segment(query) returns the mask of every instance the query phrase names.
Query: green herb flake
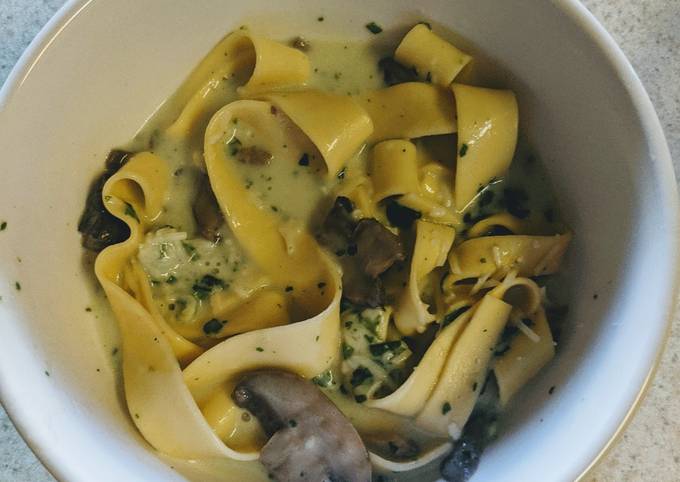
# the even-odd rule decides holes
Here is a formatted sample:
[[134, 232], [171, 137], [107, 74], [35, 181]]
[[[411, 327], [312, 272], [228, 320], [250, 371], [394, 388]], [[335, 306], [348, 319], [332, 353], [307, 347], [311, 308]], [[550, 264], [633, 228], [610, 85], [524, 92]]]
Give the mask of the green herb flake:
[[350, 383], [352, 387], [356, 387], [368, 380], [372, 380], [373, 376], [372, 372], [366, 367], [360, 366], [352, 372]]
[[365, 25], [365, 27], [373, 34], [378, 34], [382, 33], [383, 29], [377, 24], [375, 22], [371, 22]]
[[285, 287], [285, 292], [292, 292], [294, 289], [294, 287], [289, 285]]
[[171, 284], [173, 284], [177, 282], [177, 278], [173, 275], [171, 275], [167, 278], [166, 283]]
[[292, 428], [298, 427], [297, 426], [298, 424], [296, 420], [292, 419], [291, 418], [288, 422], [289, 426]]
[[334, 376], [332, 370], [328, 370], [313, 378], [312, 381], [317, 385], [321, 387], [327, 388], [334, 384]]
[[322, 16], [319, 16], [317, 19], [318, 22], [322, 22], [326, 19]]
[[15, 283], [15, 288], [17, 291], [21, 291], [22, 288], [20, 283], [17, 280]]
[[241, 141], [238, 138], [234, 137], [233, 139], [229, 141], [227, 145], [230, 149], [229, 151], [231, 155], [231, 156], [235, 156], [239, 151], [241, 149], [242, 145]]
[[46, 370], [45, 369], [44, 374], [48, 377], [50, 377], [50, 372]]
[[257, 348], [256, 346], [256, 351], [261, 352], [265, 351], [264, 350], [263, 348], [258, 346]]
[[92, 312], [92, 308], [90, 307], [86, 307], [85, 310], [87, 312]]
[[222, 328], [225, 323], [213, 318], [207, 322], [203, 326], [203, 332], [207, 335], [211, 335], [221, 332]]
[[6, 221], [2, 221], [4, 222], [0, 223], [0, 231], [2, 231], [6, 230], [7, 226], [7, 222]]
[[137, 222], [141, 222], [140, 221], [136, 212], [133, 206], [130, 204], [126, 202], [125, 205], [126, 206], [124, 212], [124, 214], [131, 217], [137, 221]]
[[442, 414], [444, 415], [451, 411], [452, 408], [450, 403], [448, 402], [444, 402], [442, 406]]
[[223, 288], [225, 286], [222, 280], [211, 275], [205, 275], [197, 282], [192, 286], [193, 295], [199, 300], [203, 300], [212, 294], [213, 291]]
[[356, 395], [355, 397], [355, 401], [358, 403], [362, 403], [366, 401], [367, 399], [368, 398], [364, 395]]
[[309, 157], [307, 153], [303, 153], [298, 162], [298, 165], [303, 166], [309, 166]]
[[351, 346], [343, 342], [342, 347], [342, 353], [343, 359], [347, 359], [351, 357], [354, 352], [354, 348]]
[[465, 156], [467, 154], [468, 150], [468, 145], [464, 143], [460, 146], [459, 154], [461, 158]]

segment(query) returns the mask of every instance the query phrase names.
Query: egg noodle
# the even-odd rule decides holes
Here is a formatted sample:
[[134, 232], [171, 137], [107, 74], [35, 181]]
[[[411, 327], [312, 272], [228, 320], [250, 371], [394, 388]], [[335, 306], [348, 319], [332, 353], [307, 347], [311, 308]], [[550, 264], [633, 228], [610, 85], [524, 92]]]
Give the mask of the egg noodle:
[[[546, 313], [549, 303], [540, 279], [557, 272], [572, 235], [556, 221], [546, 222], [507, 205], [517, 197], [511, 189], [487, 216], [471, 215], [510, 169], [518, 139], [518, 107], [514, 92], [462, 84], [475, 60], [435, 34], [427, 24], [416, 24], [401, 41], [391, 59], [411, 76], [404, 81], [381, 87], [374, 80], [355, 92], [321, 88], [313, 83], [313, 53], [239, 30], [222, 39], [188, 77], [171, 101], [180, 109], [155, 128], [150, 144], [136, 153], [103, 185], [102, 200], [107, 210], [129, 227], [130, 237], [99, 252], [94, 268], [120, 326], [124, 391], [130, 417], [147, 442], [164, 455], [187, 460], [228, 459], [240, 462], [239, 480], [267, 480], [256, 460], [267, 438], [257, 419], [235, 404], [231, 394], [240, 376], [261, 369], [281, 369], [316, 382], [350, 420], [365, 441], [376, 471], [402, 472], [416, 469], [447, 453], [462, 433], [491, 374], [496, 381], [499, 404], [503, 407], [554, 355], [555, 345]], [[200, 226], [190, 217], [197, 198], [214, 193], [220, 223], [216, 237], [199, 236]], [[361, 223], [377, 219], [370, 243], [388, 237], [401, 245], [403, 253], [376, 269], [387, 248], [372, 253], [358, 240]], [[395, 436], [416, 440], [419, 449], [409, 456], [393, 456], [370, 441]], [[348, 271], [359, 257], [368, 291], [380, 288], [379, 299], [361, 303], [349, 292], [358, 290]], [[330, 241], [324, 231], [342, 209], [353, 230], [346, 244]], [[205, 177], [203, 187], [181, 192], [181, 188]]]

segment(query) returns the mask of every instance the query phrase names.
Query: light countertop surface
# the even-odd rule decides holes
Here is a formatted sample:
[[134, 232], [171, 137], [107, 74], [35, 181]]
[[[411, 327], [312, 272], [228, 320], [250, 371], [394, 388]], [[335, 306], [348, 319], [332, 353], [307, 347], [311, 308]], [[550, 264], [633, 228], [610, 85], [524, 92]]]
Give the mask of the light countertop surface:
[[[631, 61], [652, 99], [666, 134], [674, 161], [676, 176], [680, 175], [680, 0], [583, 0], [583, 2], [613, 36]], [[640, 481], [671, 482], [680, 480], [680, 313], [676, 313], [671, 334], [652, 385], [634, 417], [614, 446], [586, 477], [585, 482], [613, 482]], [[4, 81], [21, 54], [35, 35], [64, 2], [60, 0], [0, 0], [0, 85]], [[30, 481], [34, 482], [55, 481], [31, 452], [14, 428], [4, 411], [0, 407], [0, 480], [6, 482]]]

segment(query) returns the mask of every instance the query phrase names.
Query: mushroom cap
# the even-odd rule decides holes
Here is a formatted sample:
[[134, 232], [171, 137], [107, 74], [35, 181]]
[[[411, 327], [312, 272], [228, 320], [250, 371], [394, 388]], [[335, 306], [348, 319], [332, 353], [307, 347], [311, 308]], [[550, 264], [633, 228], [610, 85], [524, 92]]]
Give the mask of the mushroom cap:
[[371, 480], [371, 467], [368, 453], [359, 435], [351, 423], [321, 391], [318, 387], [311, 382], [291, 373], [280, 371], [262, 371], [246, 375], [235, 387], [232, 397], [237, 405], [248, 410], [256, 416], [270, 438], [261, 451], [260, 460], [272, 476], [279, 482], [298, 481], [316, 482], [325, 480], [355, 482], [367, 482]]

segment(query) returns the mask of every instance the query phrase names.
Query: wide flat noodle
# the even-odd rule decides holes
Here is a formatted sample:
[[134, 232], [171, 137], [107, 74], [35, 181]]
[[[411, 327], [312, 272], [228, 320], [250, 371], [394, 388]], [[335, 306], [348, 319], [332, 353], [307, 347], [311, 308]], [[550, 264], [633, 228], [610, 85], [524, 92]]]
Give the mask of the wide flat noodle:
[[532, 322], [531, 328], [539, 339], [533, 340], [522, 333], [517, 334], [510, 342], [510, 349], [497, 358], [493, 368], [498, 386], [501, 405], [506, 405], [519, 390], [541, 370], [554, 356], [555, 350], [553, 338], [543, 308], [539, 308], [530, 318]]
[[307, 82], [310, 72], [310, 65], [307, 56], [298, 50], [264, 38], [251, 35], [246, 31], [241, 30], [228, 35], [218, 43], [193, 71], [175, 95], [177, 103], [184, 106], [183, 110], [168, 129], [168, 133], [177, 137], [189, 137], [204, 128], [212, 114], [224, 104], [223, 97], [220, 93], [226, 83], [245, 77], [245, 84], [239, 88], [239, 95], [244, 96], [252, 96], [261, 92], [303, 87]]
[[206, 423], [183, 381], [181, 371], [172, 345], [152, 315], [129, 293], [121, 286], [130, 258], [135, 255], [143, 235], [143, 223], [155, 218], [160, 212], [167, 190], [167, 168], [162, 160], [150, 154], [138, 154], [108, 180], [103, 189], [104, 204], [110, 212], [126, 222], [130, 230], [130, 237], [124, 242], [108, 247], [98, 255], [95, 264], [95, 272], [108, 298], [119, 325], [122, 337], [122, 363], [126, 402], [133, 421], [148, 442], [161, 452], [184, 458], [232, 456]]
[[478, 193], [480, 188], [506, 172], [511, 163], [517, 142], [518, 122], [518, 108], [515, 96], [511, 91], [482, 88], [453, 83], [452, 88], [455, 98], [458, 122], [458, 155], [455, 182], [455, 197], [457, 210], [463, 211]]
[[371, 177], [374, 188], [374, 199], [376, 203], [388, 197], [410, 193], [417, 194], [419, 190], [418, 181], [418, 174], [416, 156], [416, 148], [414, 144], [406, 140], [387, 140], [375, 145], [372, 152]]
[[329, 175], [333, 176], [337, 174], [350, 157], [357, 152], [373, 131], [373, 124], [368, 114], [352, 98], [315, 90], [273, 94], [264, 97], [287, 115], [309, 138], [317, 148], [325, 160]]
[[364, 405], [389, 411], [396, 414], [412, 417], [416, 415], [424, 406], [438, 380], [448, 354], [468, 322], [472, 312], [468, 310], [442, 330], [428, 348], [422, 359], [405, 382], [393, 393], [383, 398], [368, 400]]
[[489, 232], [493, 227], [502, 227], [514, 234], [526, 234], [527, 229], [526, 222], [507, 213], [499, 213], [487, 217], [474, 224], [468, 231], [468, 237], [473, 238], [483, 236]]
[[456, 132], [456, 115], [453, 97], [448, 89], [430, 84], [417, 82], [409, 82], [378, 90], [370, 91], [357, 97], [358, 101], [366, 111], [373, 122], [374, 130], [368, 141], [375, 142], [390, 139], [409, 139]]
[[437, 35], [426, 24], [420, 23], [413, 27], [402, 40], [395, 52], [395, 59], [405, 66], [415, 68], [420, 78], [445, 87], [449, 86], [460, 72], [470, 61], [471, 57]]
[[409, 280], [396, 305], [394, 314], [395, 324], [399, 331], [404, 335], [411, 335], [415, 333], [422, 333], [435, 318], [428, 310], [428, 305], [421, 300], [421, 284], [426, 276], [432, 272], [435, 268], [444, 264], [454, 239], [456, 232], [453, 227], [419, 220], [416, 224], [416, 239], [411, 261]]
[[511, 270], [517, 270], [519, 276], [530, 277], [556, 273], [571, 239], [571, 233], [560, 235], [546, 236], [511, 235], [505, 236], [491, 236], [471, 239], [462, 243], [453, 250], [448, 258], [451, 270], [450, 281], [454, 282], [461, 279], [482, 277], [488, 275], [500, 280]]
[[[205, 352], [184, 370], [184, 380], [199, 406], [204, 409], [226, 387], [229, 394], [239, 374], [264, 368], [272, 368], [290, 371], [306, 378], [310, 378], [330, 368], [338, 360], [340, 343], [340, 328], [339, 307], [341, 292], [339, 271], [333, 267], [329, 259], [324, 264], [333, 273], [328, 288], [334, 295], [329, 305], [317, 315], [307, 320], [287, 325], [247, 332], [228, 339]], [[214, 418], [223, 418], [220, 432], [227, 433], [241, 445], [253, 446], [252, 439], [260, 437], [259, 428], [255, 422], [243, 423], [241, 416], [242, 410], [236, 407], [230, 397], [221, 396], [220, 409], [226, 416]], [[301, 345], [305, 346], [305, 350], [299, 350]]]
[[486, 378], [494, 347], [508, 319], [512, 306], [492, 296], [487, 295], [482, 299], [466, 327], [451, 351], [435, 388], [425, 406], [416, 419], [417, 424], [426, 429], [443, 435], [448, 433], [454, 440], [459, 437], [471, 413]]
[[[247, 123], [258, 133], [257, 138], [262, 140], [264, 148], [273, 151], [276, 143], [280, 148], [280, 138], [293, 139], [286, 133], [288, 128], [279, 118], [271, 113], [272, 103], [245, 100], [231, 103], [219, 110], [210, 122], [205, 137], [205, 161], [212, 189], [234, 236], [255, 263], [278, 285], [293, 287], [292, 296], [305, 306], [307, 313], [318, 313], [329, 301], [315, 288], [318, 283], [324, 281], [326, 268], [321, 261], [318, 245], [311, 235], [304, 231], [297, 236], [295, 249], [291, 250], [280, 230], [280, 221], [268, 206], [261, 205], [255, 201], [235, 165], [236, 160], [228, 154], [228, 143], [232, 140], [236, 123]], [[289, 141], [288, 149], [292, 148], [293, 142]]]

